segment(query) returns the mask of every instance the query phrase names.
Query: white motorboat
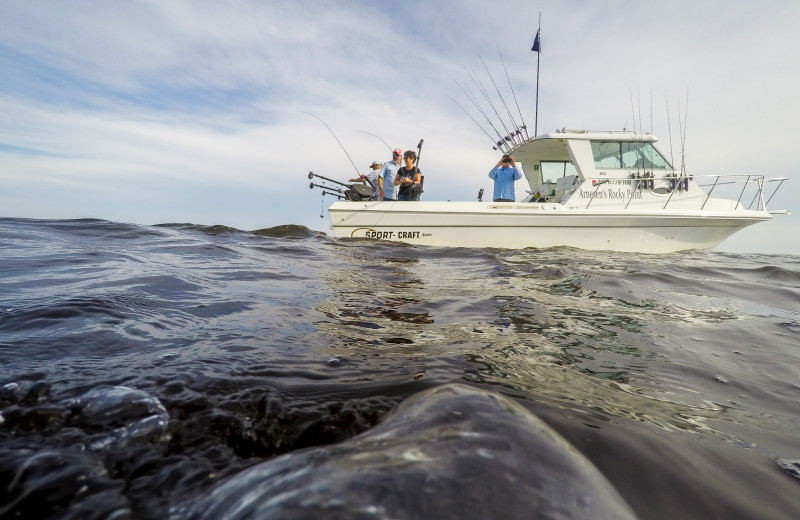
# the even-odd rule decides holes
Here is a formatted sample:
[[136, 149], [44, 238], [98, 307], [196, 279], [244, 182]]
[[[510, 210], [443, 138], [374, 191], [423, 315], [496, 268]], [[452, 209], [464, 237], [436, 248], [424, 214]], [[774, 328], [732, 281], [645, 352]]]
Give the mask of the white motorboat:
[[[522, 141], [510, 149], [530, 186], [524, 199], [517, 202], [485, 202], [340, 200], [328, 208], [335, 237], [394, 241], [433, 246], [511, 248], [544, 248], [565, 246], [591, 250], [654, 253], [713, 248], [734, 233], [750, 225], [772, 219], [772, 214], [786, 211], [769, 211], [766, 206], [785, 178], [767, 178], [756, 175], [726, 175], [694, 176], [674, 167], [654, 145], [656, 138], [651, 135], [631, 132], [599, 132], [562, 130]], [[719, 196], [723, 192], [731, 198]]]

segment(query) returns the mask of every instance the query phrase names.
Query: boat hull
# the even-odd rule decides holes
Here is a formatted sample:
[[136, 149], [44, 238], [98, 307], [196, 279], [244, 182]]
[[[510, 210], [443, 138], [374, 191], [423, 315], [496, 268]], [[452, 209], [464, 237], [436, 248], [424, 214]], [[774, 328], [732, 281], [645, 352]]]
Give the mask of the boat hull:
[[590, 250], [651, 253], [665, 253], [686, 250], [711, 249], [737, 231], [757, 222], [772, 219], [767, 211], [738, 210], [724, 211], [663, 211], [593, 210], [569, 208], [559, 204], [408, 201], [398, 202], [361, 202], [343, 201], [334, 203], [329, 209], [333, 232], [337, 238], [355, 238], [379, 241], [392, 241], [423, 245], [453, 247], [530, 248], [571, 247]]

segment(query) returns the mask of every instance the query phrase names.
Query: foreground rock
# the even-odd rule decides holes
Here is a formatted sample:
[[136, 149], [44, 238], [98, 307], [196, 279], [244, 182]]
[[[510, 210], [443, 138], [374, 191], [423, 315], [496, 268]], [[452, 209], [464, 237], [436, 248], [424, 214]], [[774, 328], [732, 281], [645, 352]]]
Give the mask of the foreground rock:
[[205, 500], [193, 506], [190, 516], [197, 519], [304, 518], [393, 519], [517, 519], [634, 519], [633, 513], [611, 485], [588, 460], [539, 419], [509, 398], [463, 385], [446, 385], [412, 396], [369, 432], [337, 445], [292, 453], [254, 466], [217, 486]]

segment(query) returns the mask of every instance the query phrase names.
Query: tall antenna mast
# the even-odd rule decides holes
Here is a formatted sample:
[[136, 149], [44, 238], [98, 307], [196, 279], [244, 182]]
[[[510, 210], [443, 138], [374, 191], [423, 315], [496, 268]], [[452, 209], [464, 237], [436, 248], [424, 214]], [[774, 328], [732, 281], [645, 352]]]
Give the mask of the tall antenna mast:
[[538, 118], [539, 84], [539, 73], [540, 65], [541, 45], [540, 41], [541, 19], [541, 10], [539, 13], [539, 25], [533, 45], [531, 50], [537, 53], [537, 71], [536, 94], [535, 120], [534, 135], [534, 139], [538, 134]]

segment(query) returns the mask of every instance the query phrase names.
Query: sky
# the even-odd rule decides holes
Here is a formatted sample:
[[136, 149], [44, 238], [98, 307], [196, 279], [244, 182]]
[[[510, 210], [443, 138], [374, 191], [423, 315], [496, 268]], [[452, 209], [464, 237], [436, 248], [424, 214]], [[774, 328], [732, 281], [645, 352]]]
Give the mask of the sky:
[[[253, 230], [291, 223], [330, 233], [327, 209], [334, 199], [309, 188], [308, 171], [342, 181], [368, 171], [372, 160], [390, 160], [388, 146], [411, 149], [424, 139], [419, 166], [426, 176], [424, 200], [476, 200], [478, 189], [492, 190], [488, 172], [499, 158], [488, 136], [460, 108], [483, 120], [460, 88], [472, 85], [471, 72], [490, 85], [484, 61], [510, 107], [532, 129], [536, 120], [540, 134], [560, 129], [653, 131], [664, 154], [684, 158], [687, 171], [698, 176], [734, 173], [788, 178], [768, 207], [794, 212], [743, 230], [716, 248], [720, 251], [800, 255], [800, 155], [797, 148], [800, 93], [800, 2], [719, 0], [652, 2], [637, 0], [484, 1], [480, 0], [332, 1], [201, 0], [51, 1], [0, 0], [0, 216], [42, 219], [94, 218], [139, 224], [190, 223]], [[541, 9], [542, 53], [530, 52]], [[537, 56], [540, 60], [538, 119], [535, 114]], [[514, 89], [519, 111], [508, 88], [506, 70]]]

